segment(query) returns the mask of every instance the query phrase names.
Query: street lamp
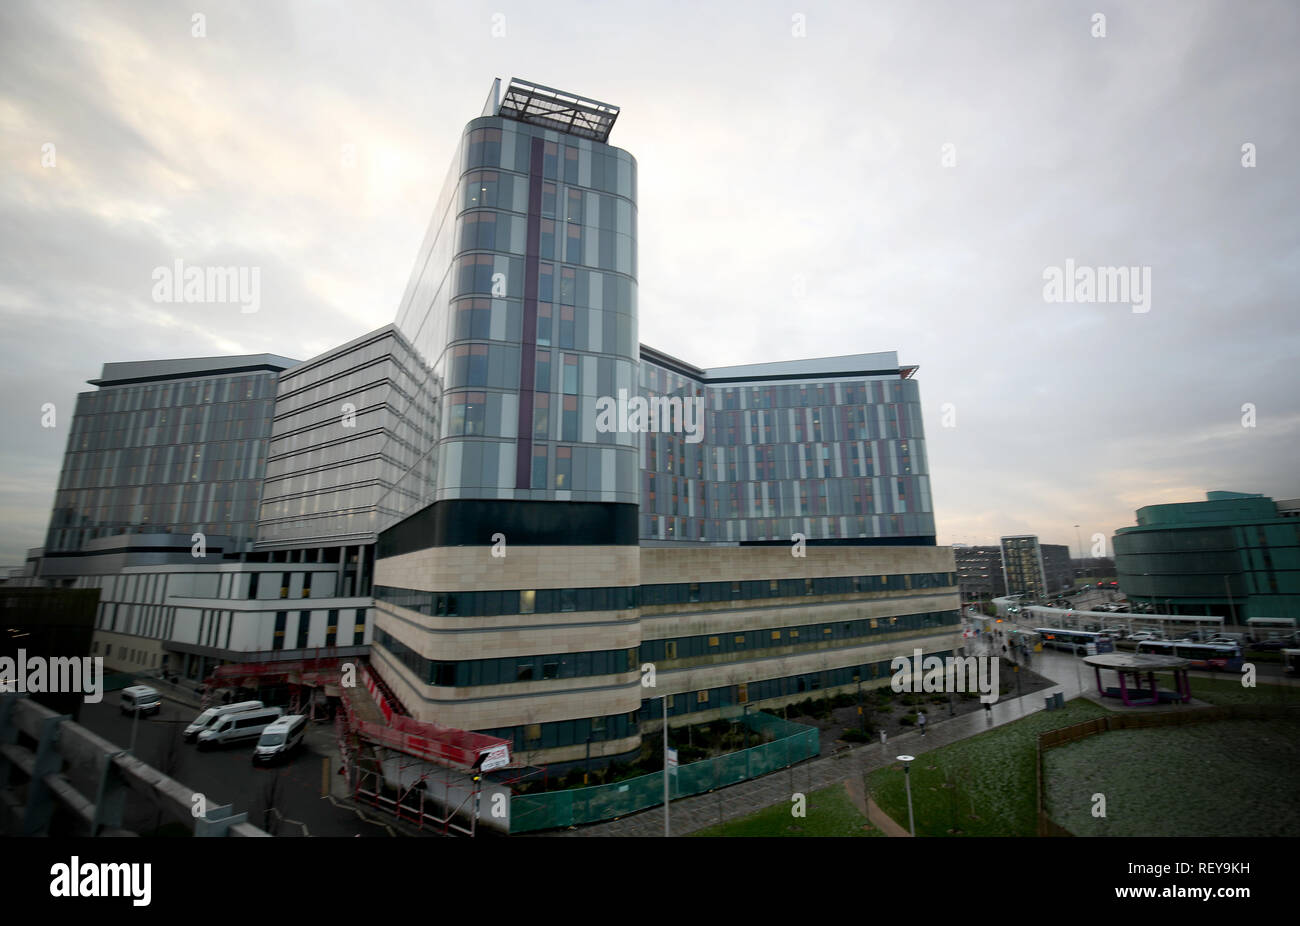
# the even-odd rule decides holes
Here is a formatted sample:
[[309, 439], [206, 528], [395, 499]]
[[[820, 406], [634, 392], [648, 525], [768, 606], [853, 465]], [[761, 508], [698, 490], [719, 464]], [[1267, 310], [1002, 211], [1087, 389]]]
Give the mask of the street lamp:
[[912, 836], [915, 837], [915, 831], [912, 799], [910, 787], [910, 763], [914, 761], [914, 757], [909, 755], [901, 755], [896, 757], [898, 761], [904, 762], [905, 780], [908, 807], [909, 821], [909, 828]]

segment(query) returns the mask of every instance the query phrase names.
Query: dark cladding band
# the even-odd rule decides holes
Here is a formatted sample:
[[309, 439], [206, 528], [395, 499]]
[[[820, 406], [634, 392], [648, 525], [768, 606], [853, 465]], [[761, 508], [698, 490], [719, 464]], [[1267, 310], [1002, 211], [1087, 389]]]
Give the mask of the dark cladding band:
[[492, 545], [494, 533], [504, 534], [507, 544], [534, 546], [634, 546], [638, 544], [637, 523], [638, 505], [609, 503], [462, 499], [436, 502], [380, 534], [377, 543], [377, 559], [434, 547]]

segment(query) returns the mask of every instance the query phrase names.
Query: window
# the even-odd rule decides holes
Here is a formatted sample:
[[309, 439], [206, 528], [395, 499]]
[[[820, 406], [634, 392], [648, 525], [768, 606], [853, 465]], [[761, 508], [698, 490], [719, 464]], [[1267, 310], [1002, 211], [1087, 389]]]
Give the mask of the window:
[[708, 639], [708, 645], [711, 647], [717, 647], [719, 644], [719, 638], [716, 636], [710, 636]]
[[332, 647], [336, 645], [337, 633], [338, 613], [338, 609], [331, 609], [328, 613], [325, 646]]
[[773, 630], [771, 633], [771, 639], [780, 641], [781, 637], [781, 630]]
[[677, 641], [665, 641], [665, 659], [677, 659]]
[[536, 590], [524, 590], [520, 592], [520, 613], [525, 614], [534, 613], [536, 604]]
[[743, 704], [748, 702], [748, 686], [746, 683], [742, 683], [737, 686], [737, 703]]
[[697, 703], [700, 704], [707, 703], [709, 699], [709, 695], [707, 690], [697, 691]]
[[689, 583], [689, 593], [688, 598], [689, 602], [700, 602], [700, 586], [698, 582]]
[[530, 663], [517, 664], [516, 671], [516, 681], [523, 681], [532, 680], [534, 676], [534, 664]]
[[572, 488], [572, 448], [566, 447], [558, 447], [556, 454], [557, 458], [555, 484], [556, 490], [567, 490]]
[[304, 574], [304, 580], [302, 593], [301, 597], [306, 598], [310, 597], [313, 573], [309, 571]]
[[287, 617], [287, 611], [280, 611], [276, 613], [272, 645], [272, 650], [280, 650], [284, 648], [284, 640]]
[[533, 453], [531, 488], [542, 489], [546, 487], [547, 467], [547, 448], [543, 446], [536, 446]]

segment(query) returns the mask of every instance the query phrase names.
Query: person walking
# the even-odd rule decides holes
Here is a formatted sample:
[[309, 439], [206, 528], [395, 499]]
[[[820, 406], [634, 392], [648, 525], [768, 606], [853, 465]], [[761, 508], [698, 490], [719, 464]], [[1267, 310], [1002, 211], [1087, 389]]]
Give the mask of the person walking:
[[922, 736], [926, 736], [926, 724], [927, 720], [924, 711], [918, 711], [917, 722]]

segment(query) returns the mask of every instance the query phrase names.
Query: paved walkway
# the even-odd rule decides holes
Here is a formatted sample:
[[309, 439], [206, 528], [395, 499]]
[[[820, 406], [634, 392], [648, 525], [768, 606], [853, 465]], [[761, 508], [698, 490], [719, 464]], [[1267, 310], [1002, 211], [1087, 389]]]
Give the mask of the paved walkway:
[[[1044, 697], [1059, 689], [1055, 688], [994, 704], [990, 712], [978, 711], [954, 718], [931, 721], [924, 736], [916, 731], [893, 738], [883, 748], [879, 743], [860, 746], [835, 754], [805, 761], [789, 768], [712, 792], [672, 801], [670, 813], [671, 835], [682, 835], [745, 816], [776, 803], [789, 803], [794, 793], [808, 793], [855, 778], [859, 780], [868, 772], [893, 763], [899, 753], [919, 756], [938, 748], [1019, 719], [1044, 707]], [[553, 834], [565, 836], [662, 836], [664, 829], [663, 810], [661, 805], [630, 816], [562, 831]]]

